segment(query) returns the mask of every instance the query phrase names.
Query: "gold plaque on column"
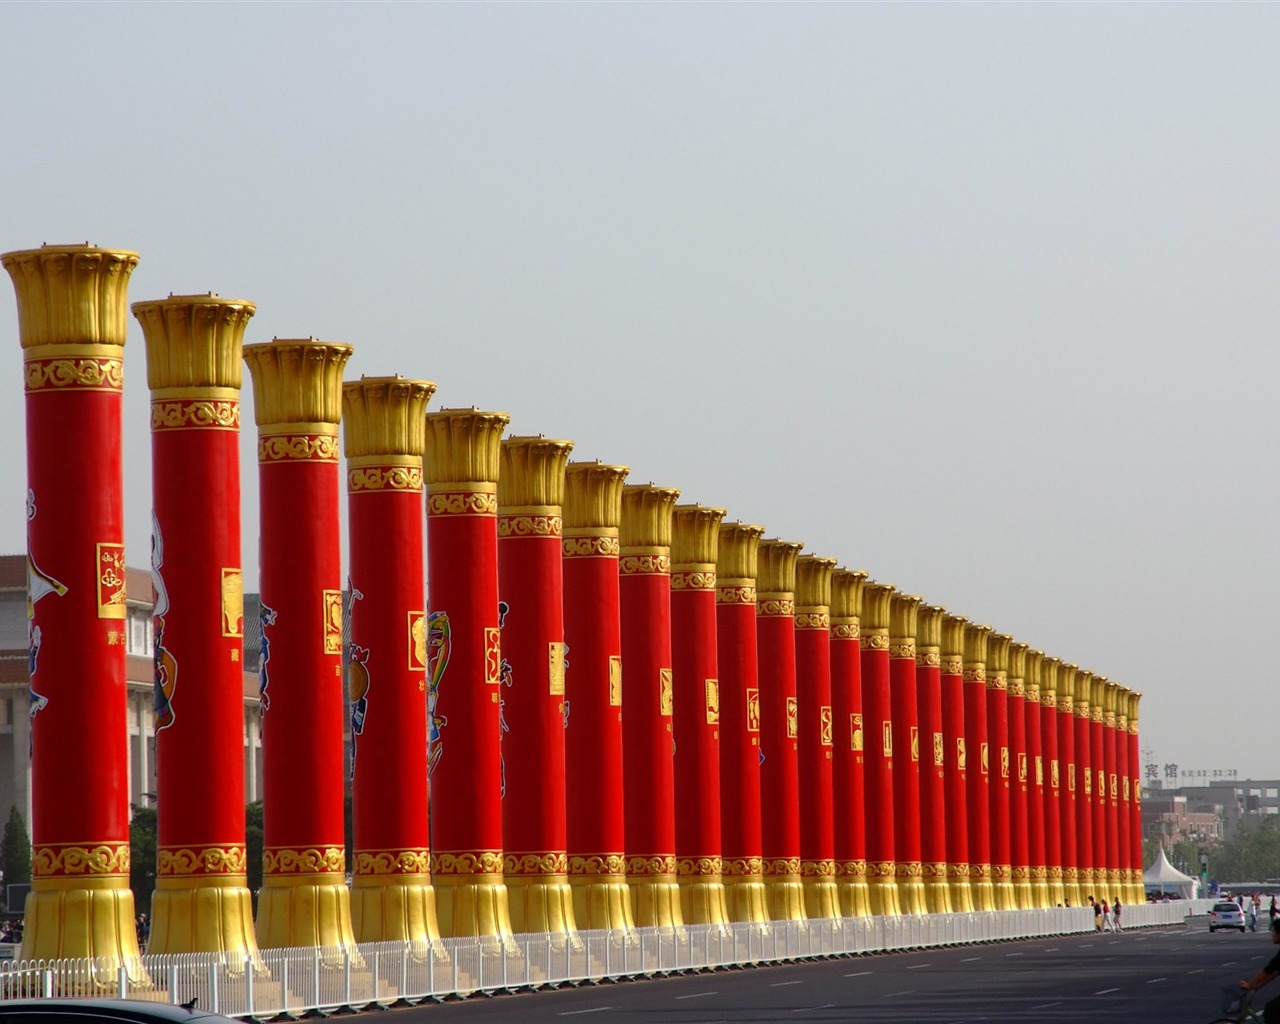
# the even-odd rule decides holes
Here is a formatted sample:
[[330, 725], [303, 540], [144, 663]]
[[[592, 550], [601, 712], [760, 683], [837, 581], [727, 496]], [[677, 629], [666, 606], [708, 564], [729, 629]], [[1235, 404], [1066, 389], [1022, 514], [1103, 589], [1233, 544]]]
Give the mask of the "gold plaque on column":
[[563, 696], [565, 692], [565, 646], [563, 642], [553, 641], [549, 643], [549, 694], [556, 696]]
[[609, 661], [609, 701], [611, 706], [622, 706], [622, 663], [620, 655], [611, 655]]
[[718, 679], [705, 679], [706, 722], [713, 725], [719, 723], [719, 704]]

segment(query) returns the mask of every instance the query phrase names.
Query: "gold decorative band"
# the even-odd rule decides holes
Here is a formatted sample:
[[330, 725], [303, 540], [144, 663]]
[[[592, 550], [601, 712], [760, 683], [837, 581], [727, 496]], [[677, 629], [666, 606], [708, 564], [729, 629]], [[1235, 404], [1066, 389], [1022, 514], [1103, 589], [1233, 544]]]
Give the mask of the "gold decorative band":
[[940, 668], [941, 664], [941, 657], [938, 647], [926, 646], [917, 648], [916, 661], [918, 667]]
[[690, 877], [706, 877], [713, 876], [718, 877], [722, 875], [722, 858], [717, 857], [689, 858], [678, 858], [676, 865], [676, 872], [679, 876]]
[[965, 862], [947, 863], [947, 877], [952, 879], [961, 880], [967, 880], [970, 876], [970, 865]]
[[627, 858], [626, 874], [630, 876], [647, 876], [674, 875], [676, 871], [676, 858], [672, 855], [656, 855], [647, 857], [639, 856]]
[[890, 642], [887, 630], [876, 627], [869, 627], [867, 631], [863, 632], [860, 637], [860, 645], [862, 650], [889, 650]]
[[345, 854], [343, 849], [338, 847], [328, 848], [275, 848], [265, 850], [263, 856], [263, 874], [345, 873]]
[[566, 874], [568, 870], [568, 859], [566, 853], [558, 851], [532, 852], [506, 853], [503, 858], [503, 870], [506, 875], [535, 875]]
[[688, 590], [711, 591], [716, 590], [716, 572], [712, 569], [708, 571], [673, 571], [670, 578], [670, 585], [672, 590]]
[[889, 649], [891, 660], [910, 660], [914, 662], [916, 658], [916, 648], [914, 639], [907, 639], [895, 638], [890, 640]]
[[918, 861], [899, 861], [895, 863], [895, 877], [903, 879], [917, 879], [922, 877], [923, 873], [922, 863]]
[[961, 658], [957, 656], [946, 656], [941, 659], [941, 673], [947, 675], [960, 676], [963, 672], [963, 663]]
[[892, 861], [868, 862], [868, 877], [892, 878], [896, 877], [897, 867], [896, 862]]
[[1050, 877], [1048, 868], [1044, 866], [1035, 866], [1030, 868], [1030, 877], [1034, 880], [1045, 880]]
[[1057, 705], [1057, 711], [1070, 714], [1073, 712], [1073, 703], [1069, 698], [1063, 697], [1058, 700]]
[[831, 631], [831, 637], [835, 639], [850, 640], [855, 641], [859, 639], [860, 632], [859, 623], [846, 623], [833, 625]]
[[795, 613], [794, 599], [790, 598], [766, 597], [757, 601], [757, 617], [793, 617]]
[[945, 862], [932, 862], [922, 864], [923, 876], [926, 878], [941, 880], [947, 878], [949, 874], [949, 865]]
[[561, 537], [563, 525], [561, 515], [513, 515], [499, 514], [497, 528], [498, 538], [524, 538], [535, 537], [540, 538]]
[[1015, 881], [1020, 880], [1026, 880], [1032, 877], [1030, 866], [1018, 865], [1012, 866], [1012, 877]]
[[191, 848], [160, 848], [157, 852], [157, 872], [159, 876], [234, 875], [245, 875], [247, 870], [247, 854], [244, 845], [195, 849]]
[[981, 663], [974, 664], [966, 664], [963, 669], [963, 681], [967, 683], [970, 682], [982, 682], [985, 684], [986, 678], [985, 665]]
[[811, 860], [801, 859], [800, 873], [803, 878], [834, 878], [836, 874], [836, 862], [832, 859], [825, 859]]
[[840, 861], [837, 866], [838, 874], [842, 877], [858, 879], [867, 877], [867, 862], [863, 859], [850, 860]]
[[608, 557], [617, 558], [620, 553], [620, 540], [615, 536], [578, 536], [565, 538], [562, 543], [562, 553], [564, 558], [603, 558]]
[[1008, 682], [1006, 673], [996, 670], [986, 677], [986, 684], [988, 689], [1006, 691]]
[[430, 491], [427, 496], [426, 505], [427, 516], [462, 516], [492, 518], [497, 516], [498, 510], [496, 488], [492, 490], [440, 491]]
[[32, 860], [33, 876], [37, 878], [68, 876], [97, 876], [128, 875], [130, 870], [130, 848], [128, 843], [104, 843], [91, 846], [73, 845], [55, 845], [34, 848]]
[[762, 868], [764, 876], [798, 876], [800, 872], [800, 857], [762, 859]]
[[750, 857], [748, 858], [730, 858], [722, 860], [722, 875], [727, 876], [741, 877], [746, 876], [763, 876], [763, 860], [759, 857]]
[[671, 560], [669, 555], [659, 554], [623, 554], [619, 562], [619, 571], [621, 575], [669, 575], [671, 567]]
[[391, 490], [417, 493], [423, 489], [423, 473], [421, 467], [395, 466], [369, 466], [349, 469], [347, 478], [348, 490], [350, 494], [374, 491]]
[[413, 850], [358, 850], [354, 852], [354, 875], [364, 875], [427, 874], [431, 868], [429, 851], [425, 849]]
[[757, 592], [754, 586], [737, 585], [733, 586], [716, 586], [716, 604], [728, 604], [755, 605], [757, 598]]
[[1102, 708], [1093, 705], [1090, 710], [1090, 721], [1094, 723], [1102, 723]]
[[1109, 728], [1114, 728], [1116, 723], [1114, 712], [1104, 712], [1103, 717], [1104, 725]]
[[1008, 695], [1012, 697], [1025, 697], [1026, 693], [1024, 681], [1021, 677], [1012, 677], [1007, 679], [1007, 685]]
[[258, 463], [269, 464], [291, 461], [311, 461], [329, 463], [337, 463], [339, 453], [338, 440], [336, 434], [308, 434], [260, 436], [258, 446]]
[[1064, 870], [1062, 866], [1049, 866], [1047, 869], [1047, 877], [1051, 880], [1061, 880], [1064, 876]]
[[190, 401], [152, 401], [151, 406], [151, 431], [195, 429], [207, 429], [229, 431], [238, 431], [241, 424], [240, 404], [237, 400], [194, 400]]
[[25, 388], [28, 393], [49, 389], [120, 392], [123, 386], [123, 361], [118, 358], [37, 358], [25, 360]]
[[970, 878], [978, 880], [991, 879], [992, 875], [992, 865], [988, 864], [970, 864]]
[[572, 856], [568, 858], [568, 874], [573, 875], [625, 875], [626, 865], [625, 855], [621, 853], [604, 854], [585, 856]]
[[795, 625], [796, 629], [830, 630], [830, 617], [828, 612], [823, 611], [815, 612], [798, 612], [795, 616]]
[[503, 852], [498, 850], [482, 850], [480, 851], [456, 852], [444, 853], [433, 851], [430, 858], [432, 875], [447, 875], [464, 876], [501, 874], [503, 869]]

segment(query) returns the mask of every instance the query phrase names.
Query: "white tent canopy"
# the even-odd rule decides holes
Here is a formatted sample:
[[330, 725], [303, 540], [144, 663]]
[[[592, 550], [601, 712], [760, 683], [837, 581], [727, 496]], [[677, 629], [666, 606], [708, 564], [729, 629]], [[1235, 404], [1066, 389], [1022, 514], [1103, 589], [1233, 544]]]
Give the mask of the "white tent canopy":
[[1182, 899], [1194, 899], [1197, 886], [1197, 879], [1183, 873], [1171, 866], [1162, 847], [1155, 862], [1143, 872], [1143, 884], [1148, 887], [1159, 887], [1162, 891], [1171, 889], [1177, 892]]

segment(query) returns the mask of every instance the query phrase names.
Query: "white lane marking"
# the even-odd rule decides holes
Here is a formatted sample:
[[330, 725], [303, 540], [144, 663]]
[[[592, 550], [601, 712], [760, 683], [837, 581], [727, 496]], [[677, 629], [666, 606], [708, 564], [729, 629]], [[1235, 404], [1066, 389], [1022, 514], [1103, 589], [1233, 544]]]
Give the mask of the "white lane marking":
[[674, 998], [680, 1000], [694, 998], [698, 998], [717, 994], [717, 991], [706, 991], [708, 992], [703, 992], [677, 996]]
[[1205, 969], [1198, 969], [1188, 972], [1190, 974], [1196, 974], [1203, 973]]
[[963, 963], [968, 962], [973, 962], [977, 961], [981, 959], [981, 957], [971, 957], [969, 958], [965, 958], [959, 961]]
[[793, 1013], [806, 1012], [817, 1010], [821, 1010], [830, 1008], [834, 1008], [834, 1004], [826, 1004], [822, 1006], [798, 1008], [792, 1010]]
[[1011, 952], [1011, 953], [1004, 954], [1008, 957], [1013, 957], [1022, 956], [1024, 952]]
[[1108, 943], [1112, 945], [1119, 944], [1119, 940], [1112, 940]]
[[[1059, 952], [1059, 947], [1050, 948], [1045, 950], [1045, 952], [1050, 953]], [[1056, 1005], [1055, 1003], [1050, 1005]]]
[[1028, 1008], [1034, 1011], [1050, 1008], [1062, 1004], [1059, 1002], [1051, 1002], [1053, 1003], [1042, 1004]]
[[780, 987], [794, 985], [803, 983], [803, 980], [794, 980], [796, 981], [791, 981], [775, 983], [771, 983], [770, 987]]
[[862, 971], [849, 974], [845, 974], [844, 977], [849, 978], [855, 977], [866, 976], [873, 973], [870, 971]]
[[603, 1006], [594, 1008], [572, 1011], [565, 1011], [558, 1014], [560, 1016], [583, 1014], [605, 1011], [613, 1009], [611, 1006]]
[[909, 994], [913, 994], [916, 990], [904, 990], [906, 991], [885, 994], [884, 998], [891, 998], [895, 997]]
[[932, 965], [929, 963], [923, 963], [925, 964], [909, 965], [906, 969], [910, 970], [921, 969], [926, 968]]
[[1094, 993], [1096, 995], [1103, 995], [1113, 993], [1121, 990], [1118, 988], [1108, 988], [1110, 989], [1101, 990]]

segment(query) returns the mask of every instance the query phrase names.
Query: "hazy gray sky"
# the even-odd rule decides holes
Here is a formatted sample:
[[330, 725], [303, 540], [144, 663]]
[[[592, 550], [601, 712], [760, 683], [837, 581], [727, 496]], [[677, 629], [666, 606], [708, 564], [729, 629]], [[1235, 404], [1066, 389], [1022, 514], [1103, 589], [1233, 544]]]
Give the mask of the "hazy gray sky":
[[[140, 252], [131, 300], [210, 290], [258, 303], [247, 341], [312, 335], [355, 345], [348, 375], [398, 373], [439, 382], [434, 404], [507, 410], [514, 431], [574, 439], [577, 457], [630, 464], [633, 482], [655, 481], [789, 538], [1143, 692], [1143, 741], [1157, 762], [1275, 779], [1273, 641], [1279, 572], [1275, 456], [1280, 247], [1280, 6], [1259, 4], [3, 4], [1, 8], [0, 250], [85, 240]], [[0, 342], [10, 351], [0, 404], [11, 442], [0, 448], [0, 550], [24, 550], [23, 394], [12, 289], [0, 282]], [[148, 398], [141, 333], [132, 322], [126, 365], [126, 536], [131, 564], [147, 565], [150, 489]], [[245, 391], [244, 568], [256, 579], [258, 517], [251, 392]]]

